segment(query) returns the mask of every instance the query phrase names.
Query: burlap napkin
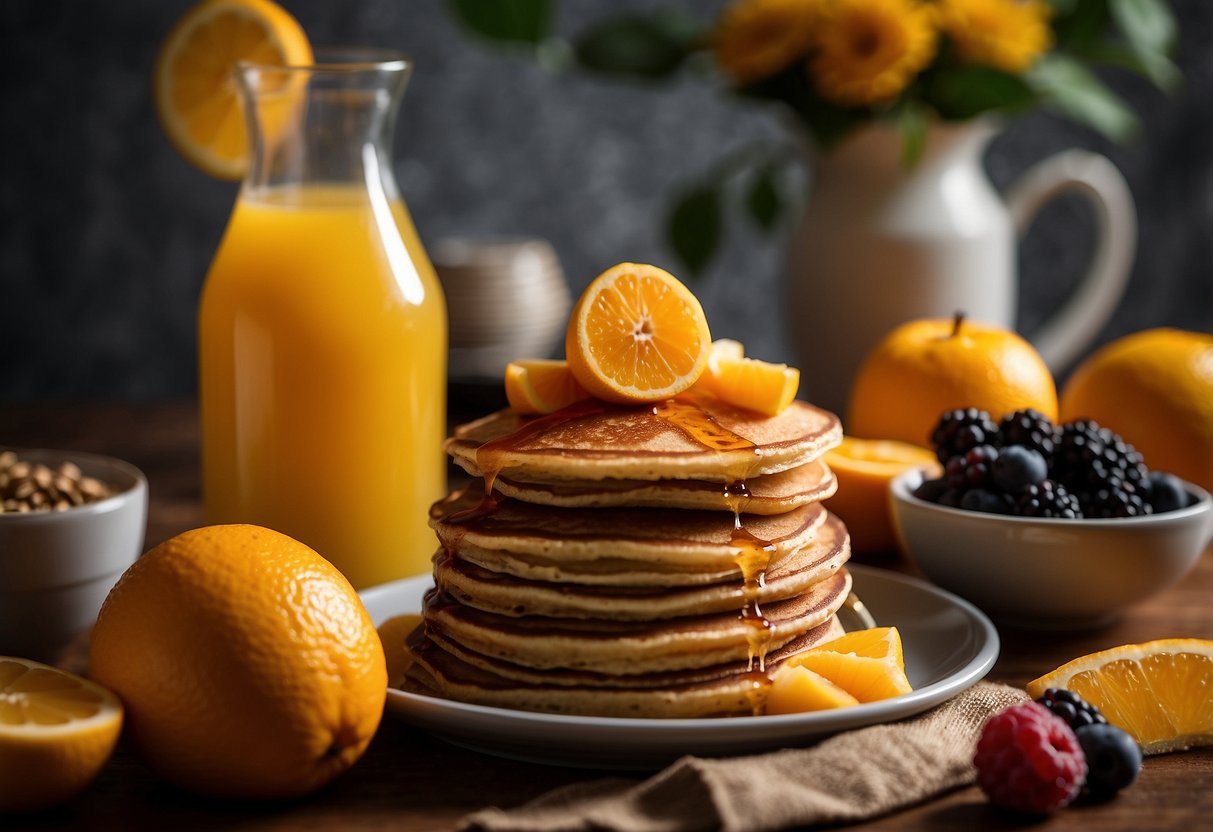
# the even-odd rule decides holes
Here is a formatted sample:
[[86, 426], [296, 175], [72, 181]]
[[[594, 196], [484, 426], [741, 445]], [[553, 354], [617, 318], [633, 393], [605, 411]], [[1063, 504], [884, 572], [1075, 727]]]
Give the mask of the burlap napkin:
[[920, 716], [898, 723], [877, 725], [837, 735], [813, 747], [728, 759], [683, 758], [646, 781], [602, 780], [566, 786], [514, 810], [488, 808], [462, 819], [460, 830], [559, 832], [566, 830], [626, 830], [630, 832], [681, 832], [685, 830], [767, 830], [868, 819], [921, 801], [974, 780], [972, 757], [982, 724], [994, 712], [1027, 698], [1022, 691], [1003, 685], [983, 682]]

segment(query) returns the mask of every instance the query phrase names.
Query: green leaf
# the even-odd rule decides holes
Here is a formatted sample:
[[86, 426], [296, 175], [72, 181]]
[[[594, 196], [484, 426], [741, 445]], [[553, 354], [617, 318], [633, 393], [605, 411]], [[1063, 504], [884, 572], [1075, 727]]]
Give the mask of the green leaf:
[[1041, 98], [1043, 104], [1053, 110], [1093, 129], [1116, 141], [1123, 141], [1131, 137], [1138, 128], [1137, 119], [1120, 98], [1108, 89], [1096, 76], [1080, 63], [1063, 55], [1055, 54], [1042, 59], [1027, 75], [1029, 83]]
[[867, 108], [841, 108], [820, 99], [803, 72], [798, 69], [790, 69], [771, 78], [738, 90], [741, 94], [749, 97], [780, 102], [789, 107], [809, 129], [819, 146], [824, 149], [831, 147], [859, 126], [870, 121], [873, 112]]
[[764, 231], [771, 231], [776, 224], [783, 209], [783, 203], [776, 179], [777, 172], [772, 165], [768, 165], [758, 172], [752, 183], [746, 198], [746, 206], [751, 216]]
[[1020, 77], [991, 68], [975, 66], [938, 72], [928, 93], [928, 99], [936, 108], [942, 117], [950, 119], [966, 119], [991, 110], [1010, 112], [1025, 109], [1034, 103], [1035, 96], [1030, 86]]
[[537, 45], [549, 37], [553, 10], [553, 0], [447, 0], [456, 17], [466, 28], [490, 40]]
[[901, 164], [907, 169], [912, 168], [920, 159], [925, 146], [930, 123], [930, 111], [925, 107], [915, 104], [907, 104], [899, 109], [896, 115], [895, 125], [902, 139], [902, 149]]
[[1122, 35], [1135, 51], [1167, 55], [1174, 49], [1177, 36], [1177, 24], [1168, 6], [1161, 0], [1108, 0], [1110, 13]]
[[1054, 0], [1053, 31], [1058, 47], [1068, 51], [1081, 51], [1103, 40], [1109, 23], [1108, 0], [1070, 0], [1064, 4]]
[[721, 200], [719, 191], [711, 187], [703, 187], [688, 192], [676, 203], [670, 216], [667, 231], [668, 240], [679, 257], [696, 277], [715, 253], [718, 247], [721, 231]]
[[1146, 77], [1164, 91], [1173, 91], [1182, 81], [1182, 75], [1178, 67], [1166, 56], [1158, 53], [1140, 53], [1131, 47], [1120, 44], [1105, 44], [1085, 51], [1080, 57], [1087, 63], [1112, 65], [1125, 69]]
[[579, 37], [574, 45], [576, 57], [583, 66], [596, 71], [635, 78], [652, 79], [670, 75], [681, 66], [691, 50], [684, 23], [680, 18], [667, 15], [646, 16], [630, 15], [607, 20], [593, 27]]

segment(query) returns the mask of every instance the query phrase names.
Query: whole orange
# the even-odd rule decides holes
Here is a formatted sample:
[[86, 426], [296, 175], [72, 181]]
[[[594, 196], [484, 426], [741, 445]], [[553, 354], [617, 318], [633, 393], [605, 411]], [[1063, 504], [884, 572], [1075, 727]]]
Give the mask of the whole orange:
[[995, 420], [1020, 408], [1033, 408], [1052, 419], [1057, 417], [1057, 393], [1052, 375], [1035, 349], [1016, 333], [1002, 328], [970, 321], [959, 315], [953, 319], [924, 319], [908, 322], [891, 331], [865, 358], [853, 384], [845, 425], [848, 435], [869, 438], [898, 440], [922, 446], [929, 444], [929, 435], [943, 413], [956, 408], [973, 407], [988, 411]]
[[1117, 432], [1141, 452], [1148, 467], [1167, 471], [1213, 490], [1213, 335], [1162, 327], [1132, 334], [1110, 343], [1093, 353], [1078, 367], [1064, 387], [1061, 399], [1061, 416], [1065, 421], [1088, 417]]
[[116, 692], [125, 704], [130, 737], [153, 769], [168, 780], [195, 792], [225, 797], [274, 798], [297, 796], [318, 788], [352, 765], [362, 754], [379, 725], [387, 695], [384, 652], [372, 622], [347, 579], [312, 549], [278, 532], [252, 525], [223, 525], [188, 531], [155, 547], [127, 570], [104, 602], [92, 636], [89, 671], [95, 680]]

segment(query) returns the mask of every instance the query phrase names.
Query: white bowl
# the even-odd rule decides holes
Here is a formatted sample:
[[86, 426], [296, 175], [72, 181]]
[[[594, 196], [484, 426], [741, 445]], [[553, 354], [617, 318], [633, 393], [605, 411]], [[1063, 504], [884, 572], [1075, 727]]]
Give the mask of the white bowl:
[[1123, 609], [1177, 583], [1192, 569], [1213, 535], [1213, 500], [1208, 492], [1190, 483], [1184, 484], [1196, 503], [1177, 511], [1141, 517], [1110, 519], [1046, 519], [1005, 516], [951, 508], [915, 498], [912, 493], [923, 479], [920, 471], [909, 471], [890, 483], [894, 524], [904, 552], [931, 581], [971, 601], [997, 620], [1020, 626], [1044, 628], [1077, 628], [1097, 626], [1113, 621]]
[[94, 622], [104, 598], [123, 572], [136, 560], [142, 550], [146, 524], [148, 493], [146, 479], [136, 467], [116, 459], [73, 451], [15, 450], [20, 458], [54, 467], [67, 460], [76, 464], [84, 474], [108, 484], [116, 493], [106, 499], [60, 511], [0, 513], [0, 654], [52, 661], [58, 651]]

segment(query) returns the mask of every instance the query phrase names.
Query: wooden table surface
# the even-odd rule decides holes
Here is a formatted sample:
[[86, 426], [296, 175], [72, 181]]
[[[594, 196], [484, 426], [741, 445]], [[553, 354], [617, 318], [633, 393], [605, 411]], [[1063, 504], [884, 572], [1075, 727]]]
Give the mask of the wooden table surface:
[[[331, 786], [304, 800], [271, 806], [227, 804], [192, 797], [160, 782], [122, 744], [95, 784], [69, 805], [20, 822], [0, 817], [0, 828], [187, 829], [191, 828], [393, 830], [450, 829], [466, 813], [488, 805], [512, 807], [564, 784], [613, 774], [511, 762], [452, 747], [387, 716], [363, 760]], [[72, 449], [114, 455], [141, 467], [149, 479], [151, 497], [147, 546], [200, 524], [197, 409], [193, 401], [164, 404], [0, 406], [0, 445]], [[855, 828], [959, 830], [1031, 828], [1048, 832], [1076, 829], [1145, 830], [1208, 828], [1213, 814], [1213, 748], [1148, 758], [1137, 783], [1108, 804], [1069, 808], [1044, 821], [1016, 819], [992, 810], [974, 786]], [[1073, 657], [1115, 645], [1166, 637], [1213, 637], [1213, 552], [1211, 548], [1181, 585], [1130, 610], [1116, 625], [1088, 633], [1042, 634], [1000, 629], [1003, 653], [989, 678], [1018, 686]], [[906, 569], [895, 560], [880, 565]]]

